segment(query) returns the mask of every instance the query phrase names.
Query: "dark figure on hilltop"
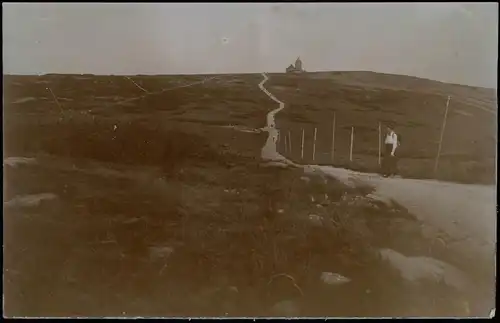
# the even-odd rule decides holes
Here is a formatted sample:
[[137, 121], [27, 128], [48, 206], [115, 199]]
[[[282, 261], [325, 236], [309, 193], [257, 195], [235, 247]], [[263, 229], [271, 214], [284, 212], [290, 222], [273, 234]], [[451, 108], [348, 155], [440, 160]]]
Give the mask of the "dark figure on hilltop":
[[385, 177], [392, 176], [396, 175], [398, 171], [397, 166], [397, 158], [396, 151], [400, 144], [400, 141], [392, 125], [388, 125], [386, 128], [386, 133], [384, 143], [384, 153], [382, 163], [382, 175]]

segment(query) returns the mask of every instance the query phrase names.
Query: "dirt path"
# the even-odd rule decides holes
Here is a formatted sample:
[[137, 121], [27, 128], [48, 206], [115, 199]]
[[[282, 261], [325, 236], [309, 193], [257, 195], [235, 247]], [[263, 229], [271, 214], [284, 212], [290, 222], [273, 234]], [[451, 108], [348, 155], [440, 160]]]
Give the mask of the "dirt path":
[[495, 256], [496, 238], [496, 192], [494, 186], [470, 185], [424, 180], [390, 178], [386, 179], [376, 174], [361, 173], [327, 166], [305, 165], [298, 165], [288, 160], [277, 152], [276, 143], [279, 130], [275, 129], [275, 115], [285, 108], [285, 104], [279, 100], [264, 88], [264, 84], [268, 79], [267, 75], [263, 74], [264, 79], [259, 85], [260, 89], [273, 100], [279, 104], [279, 108], [270, 112], [267, 117], [267, 125], [268, 139], [262, 150], [262, 158], [300, 167], [334, 177], [351, 186], [370, 186], [376, 189], [374, 195], [382, 199], [391, 200], [405, 207], [413, 214], [422, 220], [447, 233], [464, 252], [480, 253], [485, 259], [491, 259]]
[[145, 93], [146, 94], [136, 97], [134, 97], [111, 104], [112, 105], [118, 105], [145, 98], [146, 96], [155, 95], [156, 95], [173, 90], [194, 86], [199, 84], [203, 84], [208, 81], [215, 79], [220, 79], [224, 77], [225, 76], [214, 76], [212, 77], [203, 79], [203, 80], [190, 83], [178, 86], [167, 88], [165, 88], [159, 91], [155, 92], [150, 92], [140, 86], [134, 81], [129, 77], [125, 77], [128, 79], [140, 89], [144, 91]]
[[275, 115], [279, 112], [284, 109], [285, 105], [275, 97], [264, 87], [264, 83], [269, 79], [265, 73], [262, 74], [264, 78], [258, 86], [268, 97], [279, 104], [279, 108], [275, 109], [268, 113], [267, 118], [266, 128], [263, 130], [269, 133], [268, 138], [265, 144], [262, 149], [261, 154], [262, 159], [266, 160], [275, 161], [279, 161], [288, 163], [292, 163], [286, 159], [286, 158], [277, 152], [276, 144], [279, 138], [280, 133], [275, 126]]
[[424, 221], [445, 232], [455, 241], [456, 246], [466, 252], [479, 253], [484, 259], [491, 259], [495, 256], [496, 238], [496, 192], [494, 186], [460, 184], [427, 180], [392, 178], [387, 179], [374, 174], [359, 173], [332, 167], [319, 166], [314, 167], [325, 174], [339, 179], [353, 186], [366, 185], [375, 188], [375, 195], [383, 199], [390, 199], [405, 207], [410, 212]]
[[124, 77], [129, 80], [131, 82], [137, 87], [143, 91], [147, 93], [148, 93], [148, 91], [139, 85], [133, 80], [130, 77], [126, 76]]

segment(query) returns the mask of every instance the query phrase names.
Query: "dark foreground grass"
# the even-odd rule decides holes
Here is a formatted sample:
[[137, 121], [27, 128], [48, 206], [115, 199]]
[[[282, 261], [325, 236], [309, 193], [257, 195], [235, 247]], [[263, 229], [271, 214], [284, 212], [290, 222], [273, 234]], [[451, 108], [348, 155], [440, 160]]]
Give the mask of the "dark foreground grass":
[[[366, 198], [367, 189], [352, 190], [338, 182], [316, 176], [305, 176], [301, 170], [264, 167], [259, 159], [260, 148], [266, 139], [264, 134], [243, 133], [209, 125], [203, 120], [190, 122], [158, 118], [162, 114], [133, 112], [121, 113], [112, 110], [96, 117], [78, 114], [78, 105], [63, 115], [31, 113], [28, 108], [17, 110], [11, 106], [5, 115], [10, 121], [5, 143], [7, 156], [31, 156], [38, 159], [34, 165], [5, 168], [5, 200], [24, 194], [53, 193], [57, 198], [33, 207], [11, 205], [4, 211], [4, 279], [5, 313], [9, 316], [254, 316], [278, 314], [270, 310], [277, 302], [289, 300], [299, 315], [330, 316], [467, 315], [477, 312], [471, 295], [463, 295], [443, 287], [415, 286], [402, 282], [397, 274], [380, 261], [376, 253], [377, 248], [392, 248], [409, 255], [444, 256], [446, 246], [435, 241], [422, 224], [404, 210], [375, 203]], [[351, 279], [350, 283], [340, 286], [326, 286], [319, 278], [323, 271], [339, 273]], [[259, 106], [261, 98], [255, 95], [252, 113], [249, 106], [242, 111], [264, 119], [272, 101]], [[243, 89], [237, 100], [226, 94], [226, 107], [241, 107]], [[234, 122], [229, 116], [219, 122]], [[468, 310], [463, 306], [466, 300], [471, 302]], [[245, 126], [254, 127], [249, 117]], [[257, 87], [250, 79], [248, 87]], [[286, 311], [281, 315], [295, 315]]]
[[[49, 191], [58, 195], [58, 199], [33, 210], [18, 207], [7, 210], [4, 224], [6, 256], [5, 302], [7, 315], [151, 316], [270, 315], [269, 309], [280, 300], [295, 300], [301, 308], [301, 315], [397, 315], [466, 314], [460, 304], [461, 296], [449, 291], [444, 302], [434, 304], [428, 293], [405, 285], [374, 254], [376, 247], [391, 247], [407, 253], [432, 255], [436, 250], [423, 240], [418, 222], [401, 210], [391, 210], [359, 198], [367, 192], [349, 191], [339, 183], [316, 178], [305, 184], [299, 171], [264, 168], [252, 161], [232, 157], [233, 167], [229, 168], [223, 163], [185, 164], [181, 174], [170, 176], [149, 168], [129, 172], [117, 171], [122, 177], [107, 175], [112, 167], [83, 167], [70, 161], [57, 161], [47, 157], [39, 166], [10, 170], [6, 175], [17, 194]], [[322, 271], [337, 272], [353, 280], [345, 286], [329, 287], [318, 281]], [[322, 216], [322, 224], [311, 223], [309, 214]], [[44, 163], [70, 166], [64, 170]], [[311, 203], [311, 194], [320, 204]], [[326, 192], [329, 200], [322, 200]]]

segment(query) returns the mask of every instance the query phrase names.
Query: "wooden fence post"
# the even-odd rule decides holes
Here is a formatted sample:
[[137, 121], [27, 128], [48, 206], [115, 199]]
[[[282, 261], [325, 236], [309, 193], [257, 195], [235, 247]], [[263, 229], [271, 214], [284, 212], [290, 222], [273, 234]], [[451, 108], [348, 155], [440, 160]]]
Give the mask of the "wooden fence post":
[[284, 136], [283, 141], [285, 145], [285, 154], [289, 153], [288, 152], [288, 141], [286, 132], [284, 132]]
[[304, 128], [302, 128], [302, 133], [301, 148], [301, 158], [303, 161], [304, 155]]
[[443, 119], [443, 123], [441, 131], [439, 145], [435, 163], [434, 168], [434, 173], [436, 177], [437, 173], [437, 172], [439, 161], [442, 146], [442, 142], [446, 125], [448, 111], [450, 99], [451, 99], [451, 96], [448, 96], [448, 98], [446, 104], [445, 114]]
[[351, 128], [351, 133], [350, 150], [350, 161], [352, 162], [353, 147], [354, 137], [354, 127]]
[[335, 143], [335, 136], [336, 118], [336, 113], [334, 112], [333, 122], [332, 131], [332, 139], [331, 156], [331, 160], [332, 164], [334, 163], [334, 159]]
[[381, 132], [381, 124], [379, 121], [378, 128], [378, 161], [379, 167], [381, 164], [381, 139], [382, 141]]
[[314, 132], [313, 147], [313, 161], [315, 161], [316, 144], [317, 133], [317, 129], [315, 126]]
[[292, 132], [288, 131], [288, 136], [289, 148], [289, 152], [291, 156], [292, 153], [292, 146], [291, 133]]

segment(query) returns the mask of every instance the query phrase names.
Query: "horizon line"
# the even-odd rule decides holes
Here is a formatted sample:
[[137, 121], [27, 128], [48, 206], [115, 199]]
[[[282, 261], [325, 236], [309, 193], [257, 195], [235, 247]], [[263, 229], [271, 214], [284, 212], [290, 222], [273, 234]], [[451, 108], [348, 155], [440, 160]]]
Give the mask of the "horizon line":
[[367, 70], [321, 70], [317, 71], [307, 71], [300, 73], [274, 72], [268, 72], [264, 71], [258, 72], [249, 72], [227, 73], [222, 72], [214, 73], [177, 73], [173, 74], [163, 73], [156, 74], [150, 73], [128, 74], [109, 74], [87, 73], [70, 73], [50, 72], [41, 74], [39, 73], [27, 74], [7, 73], [3, 73], [3, 76], [38, 76], [61, 75], [79, 75], [83, 76], [85, 75], [92, 76], [145, 76], [193, 76], [200, 75], [198, 76], [211, 75], [246, 75], [267, 73], [268, 74], [285, 74], [297, 75], [306, 74], [329, 73], [370, 73], [391, 76], [399, 76], [411, 78], [445, 84], [465, 87], [492, 90], [496, 90], [497, 88], [448, 82], [406, 74], [398, 74], [383, 72], [379, 72]]

